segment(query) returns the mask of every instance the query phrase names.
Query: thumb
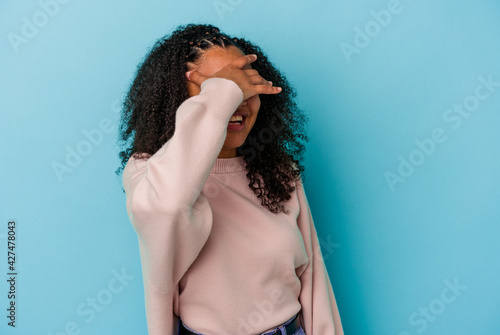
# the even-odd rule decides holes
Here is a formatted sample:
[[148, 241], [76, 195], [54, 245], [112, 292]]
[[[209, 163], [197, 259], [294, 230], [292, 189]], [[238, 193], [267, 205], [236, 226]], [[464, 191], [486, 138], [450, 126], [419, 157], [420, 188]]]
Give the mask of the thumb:
[[193, 82], [199, 86], [201, 86], [201, 85], [208, 77], [201, 74], [197, 71], [194, 70], [186, 72], [186, 76], [188, 80]]

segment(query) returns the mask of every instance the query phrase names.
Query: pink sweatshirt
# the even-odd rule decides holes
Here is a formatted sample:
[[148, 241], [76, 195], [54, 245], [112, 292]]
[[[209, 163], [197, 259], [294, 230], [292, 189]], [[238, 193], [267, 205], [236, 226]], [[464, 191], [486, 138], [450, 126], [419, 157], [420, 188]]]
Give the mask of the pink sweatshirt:
[[212, 335], [258, 334], [276, 327], [301, 310], [300, 319], [307, 335], [343, 335], [339, 312], [321, 253], [317, 235], [302, 183], [298, 181], [296, 190], [286, 205], [291, 214], [274, 214], [267, 210], [249, 187], [245, 169], [245, 162], [242, 156], [224, 159], [217, 158], [225, 140], [229, 119], [243, 100], [243, 93], [235, 82], [222, 78], [212, 78], [202, 82], [200, 94], [189, 98], [177, 109], [175, 134], [155, 154], [142, 159], [131, 157], [124, 168], [123, 175], [127, 212], [138, 237], [143, 275], [146, 315], [149, 335], [176, 335], [179, 317], [188, 327], [200, 333]]

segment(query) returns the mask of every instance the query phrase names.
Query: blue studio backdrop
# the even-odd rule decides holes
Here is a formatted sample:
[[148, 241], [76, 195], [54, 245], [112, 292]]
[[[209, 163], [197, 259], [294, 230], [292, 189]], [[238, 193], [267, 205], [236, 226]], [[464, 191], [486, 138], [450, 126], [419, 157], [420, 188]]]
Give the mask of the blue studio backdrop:
[[31, 0], [0, 2], [0, 97], [2, 154], [0, 180], [0, 286], [1, 334], [69, 335], [74, 334], [146, 334], [142, 276], [137, 237], [127, 216], [120, 178], [113, 173], [119, 165], [116, 143], [120, 104], [139, 63], [153, 43], [179, 25], [191, 22], [214, 24], [230, 35], [242, 36], [258, 44], [297, 89], [299, 105], [310, 117], [306, 162], [305, 186], [346, 335], [388, 335], [499, 334], [500, 220], [500, 2], [492, 0], [462, 1], [403, 0], [349, 1], [250, 1], [246, 0], [176, 1], [111, 1]]

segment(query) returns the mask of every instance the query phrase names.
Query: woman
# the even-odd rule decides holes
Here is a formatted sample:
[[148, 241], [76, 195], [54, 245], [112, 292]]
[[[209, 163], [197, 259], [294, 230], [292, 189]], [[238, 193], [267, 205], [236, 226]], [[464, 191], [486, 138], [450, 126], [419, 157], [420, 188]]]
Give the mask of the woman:
[[260, 48], [243, 39], [232, 38], [222, 33], [215, 26], [191, 24], [177, 28], [172, 34], [157, 41], [139, 68], [125, 100], [120, 131], [124, 149], [121, 153], [124, 189], [126, 193], [128, 215], [138, 236], [144, 284], [146, 315], [150, 335], [185, 334], [284, 334], [343, 335], [338, 309], [321, 253], [316, 232], [302, 184], [301, 175], [305, 168], [299, 163], [304, 151], [302, 127], [305, 119], [293, 101], [294, 93], [284, 77], [267, 59]]

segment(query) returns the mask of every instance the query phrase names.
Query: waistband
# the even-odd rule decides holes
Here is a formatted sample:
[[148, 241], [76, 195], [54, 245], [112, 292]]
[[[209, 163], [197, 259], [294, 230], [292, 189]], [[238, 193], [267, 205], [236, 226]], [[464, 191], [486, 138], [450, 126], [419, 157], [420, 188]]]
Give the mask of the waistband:
[[[298, 313], [281, 325], [270, 331], [259, 334], [262, 335], [269, 335], [280, 334], [293, 335], [300, 327], [300, 320], [298, 316], [300, 314]], [[191, 329], [184, 324], [179, 317], [179, 330], [178, 335], [204, 335]], [[285, 331], [285, 333], [282, 332]]]

